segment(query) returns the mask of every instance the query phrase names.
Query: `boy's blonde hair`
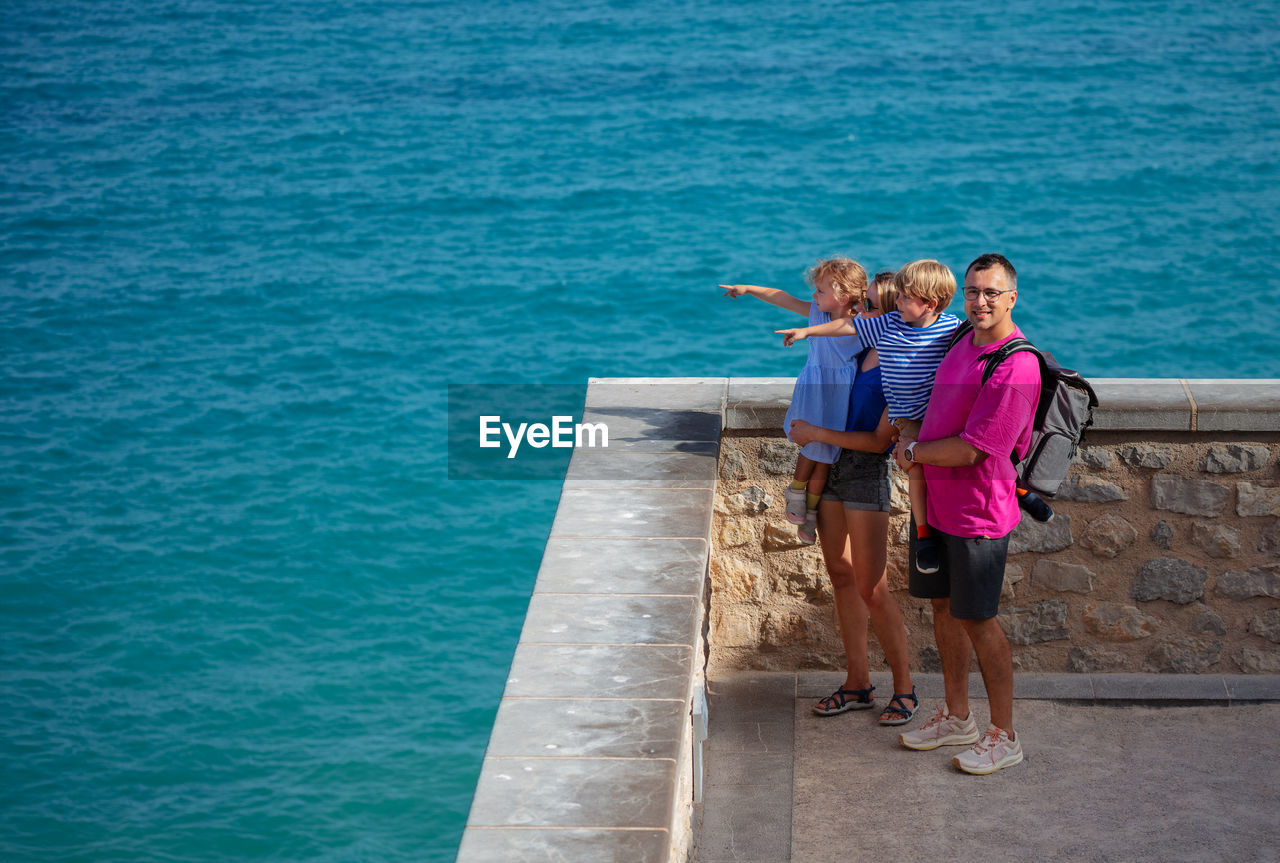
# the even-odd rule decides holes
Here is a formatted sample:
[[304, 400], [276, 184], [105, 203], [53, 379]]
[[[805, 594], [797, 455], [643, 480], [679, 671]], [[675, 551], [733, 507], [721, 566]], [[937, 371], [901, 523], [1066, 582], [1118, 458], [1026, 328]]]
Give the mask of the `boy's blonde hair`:
[[815, 287], [820, 279], [828, 278], [831, 282], [833, 293], [844, 302], [852, 306], [864, 298], [867, 287], [867, 275], [865, 269], [853, 259], [834, 257], [820, 260], [806, 271], [805, 279], [808, 284]]
[[949, 269], [934, 259], [924, 259], [908, 263], [897, 272], [894, 278], [894, 283], [900, 294], [923, 301], [936, 300], [935, 312], [941, 313], [948, 307], [954, 297], [957, 285], [954, 275]]
[[876, 274], [871, 285], [875, 290], [877, 309], [883, 313], [887, 313], [896, 310], [898, 291], [895, 281], [896, 272], [890, 271], [883, 271]]

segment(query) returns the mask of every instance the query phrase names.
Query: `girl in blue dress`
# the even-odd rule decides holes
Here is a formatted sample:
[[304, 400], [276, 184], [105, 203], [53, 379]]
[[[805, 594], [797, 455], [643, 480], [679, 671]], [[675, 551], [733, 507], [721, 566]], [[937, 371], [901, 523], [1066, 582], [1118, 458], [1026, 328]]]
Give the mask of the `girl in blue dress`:
[[[853, 363], [862, 346], [858, 337], [852, 336], [810, 341], [808, 360], [797, 378], [792, 400], [783, 427], [789, 437], [793, 420], [802, 420], [815, 426], [844, 429], [855, 370]], [[720, 285], [726, 296], [738, 297], [749, 294], [774, 305], [808, 316], [810, 326], [853, 316], [855, 305], [863, 300], [867, 287], [867, 274], [860, 264], [848, 258], [828, 258], [820, 261], [806, 272], [805, 279], [813, 288], [812, 301], [808, 302], [777, 289], [752, 285]], [[797, 536], [805, 544], [813, 544], [817, 537], [817, 507], [825, 485], [829, 468], [838, 458], [841, 448], [814, 440], [802, 448], [793, 473], [793, 480], [786, 492], [785, 518], [798, 525]]]

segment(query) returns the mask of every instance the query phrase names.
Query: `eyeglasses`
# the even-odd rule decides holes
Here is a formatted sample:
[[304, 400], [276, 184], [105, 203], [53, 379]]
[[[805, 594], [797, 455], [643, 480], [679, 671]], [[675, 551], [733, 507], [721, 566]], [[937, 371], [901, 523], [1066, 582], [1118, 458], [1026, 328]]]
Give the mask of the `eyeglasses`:
[[869, 296], [865, 296], [863, 300], [863, 306], [866, 311], [877, 311], [877, 308], [871, 300]]
[[996, 302], [1002, 294], [1015, 292], [1016, 289], [997, 290], [993, 289], [980, 290], [976, 288], [966, 288], [962, 291], [966, 301], [976, 301], [980, 295], [990, 303]]

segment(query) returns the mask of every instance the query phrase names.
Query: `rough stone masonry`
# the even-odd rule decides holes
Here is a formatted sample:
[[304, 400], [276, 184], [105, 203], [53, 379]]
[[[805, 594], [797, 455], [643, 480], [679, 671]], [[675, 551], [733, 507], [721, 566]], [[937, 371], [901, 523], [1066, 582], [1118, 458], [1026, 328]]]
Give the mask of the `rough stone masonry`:
[[[1027, 671], [1280, 673], [1280, 434], [1259, 432], [1238, 440], [1193, 433], [1150, 433], [1092, 432], [1054, 505], [1056, 518], [1044, 525], [1025, 517], [1011, 541], [1000, 620], [1013, 645], [1016, 667]], [[844, 663], [829, 586], [819, 548], [802, 546], [782, 514], [783, 491], [798, 449], [783, 437], [731, 431], [722, 438], [710, 569], [712, 665], [722, 669], [840, 669]], [[906, 594], [906, 476], [895, 470], [888, 576], [905, 616], [916, 669], [939, 671], [929, 604]], [[883, 668], [883, 656], [872, 641], [872, 668]]]

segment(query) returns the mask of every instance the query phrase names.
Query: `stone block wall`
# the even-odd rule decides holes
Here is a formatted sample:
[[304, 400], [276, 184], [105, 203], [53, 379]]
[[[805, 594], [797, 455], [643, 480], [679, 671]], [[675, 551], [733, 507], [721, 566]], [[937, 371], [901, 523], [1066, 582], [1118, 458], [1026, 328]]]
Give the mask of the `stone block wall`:
[[[1015, 668], [1041, 672], [1280, 673], [1280, 434], [1270, 431], [1242, 433], [1093, 431], [1053, 506], [1058, 515], [1045, 525], [1025, 517], [1012, 538], [999, 619], [1013, 645]], [[730, 429], [722, 435], [712, 537], [710, 636], [713, 669], [842, 669], [843, 659], [830, 588], [819, 548], [802, 546], [782, 514], [783, 491], [791, 475], [797, 448], [783, 437], [752, 429]], [[914, 669], [939, 671], [929, 603], [906, 592], [906, 476], [896, 471], [887, 576], [906, 617]], [[873, 669], [885, 667], [874, 639], [870, 647]]]

